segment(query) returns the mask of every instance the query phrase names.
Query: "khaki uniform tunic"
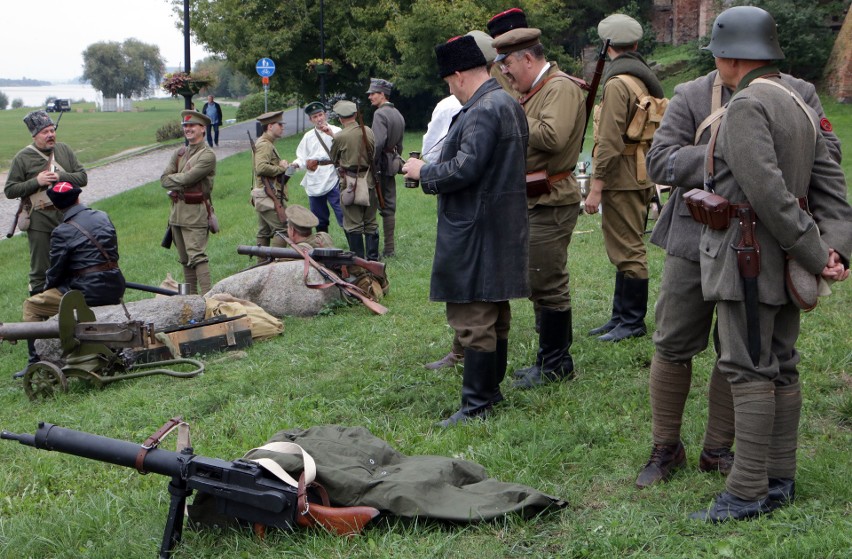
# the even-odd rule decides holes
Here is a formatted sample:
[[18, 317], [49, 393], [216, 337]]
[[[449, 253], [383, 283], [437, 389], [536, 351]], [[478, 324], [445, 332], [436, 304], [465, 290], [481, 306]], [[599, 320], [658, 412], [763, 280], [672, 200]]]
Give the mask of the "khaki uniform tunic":
[[[376, 217], [378, 202], [375, 190], [375, 181], [373, 175], [366, 170], [371, 166], [374, 157], [375, 142], [372, 130], [365, 126], [367, 144], [365, 148], [360, 127], [355, 121], [346, 124], [340, 132], [336, 134], [332, 143], [331, 154], [331, 159], [338, 168], [345, 171], [358, 172], [360, 177], [366, 175], [370, 191], [370, 206], [343, 205], [344, 223], [344, 230], [348, 233], [375, 233], [378, 228]], [[341, 180], [340, 189], [345, 189], [345, 181]]]
[[[286, 210], [288, 198], [286, 188], [276, 182], [275, 179], [286, 172], [279, 165], [281, 158], [274, 145], [274, 140], [269, 133], [264, 133], [255, 144], [254, 162], [257, 188], [264, 187], [260, 177], [266, 177], [272, 186], [282, 205]], [[255, 209], [258, 215], [258, 238], [271, 239], [276, 232], [286, 233], [287, 226], [286, 221], [282, 223], [274, 209], [260, 210], [256, 205]]]

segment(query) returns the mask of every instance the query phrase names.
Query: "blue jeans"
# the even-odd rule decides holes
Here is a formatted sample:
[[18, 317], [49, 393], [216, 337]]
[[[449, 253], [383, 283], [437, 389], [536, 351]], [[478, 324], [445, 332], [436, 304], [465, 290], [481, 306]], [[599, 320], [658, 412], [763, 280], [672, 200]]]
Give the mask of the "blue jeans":
[[317, 227], [317, 231], [328, 231], [328, 227], [330, 222], [330, 216], [329, 205], [334, 212], [337, 221], [340, 227], [343, 228], [343, 214], [340, 202], [339, 188], [336, 186], [326, 194], [319, 196], [309, 196], [309, 206], [312, 213], [317, 216], [319, 223]]
[[207, 142], [210, 147], [213, 147], [214, 145], [218, 146], [219, 138], [219, 124], [212, 124], [207, 127], [206, 132], [207, 138]]

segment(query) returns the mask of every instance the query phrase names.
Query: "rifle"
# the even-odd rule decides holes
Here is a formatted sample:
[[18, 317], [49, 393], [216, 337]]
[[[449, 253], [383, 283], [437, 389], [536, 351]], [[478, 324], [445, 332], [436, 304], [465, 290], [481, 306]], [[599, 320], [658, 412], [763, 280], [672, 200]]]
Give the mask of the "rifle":
[[[305, 285], [310, 288], [321, 289], [334, 285], [339, 288], [343, 295], [356, 298], [370, 310], [376, 314], [382, 315], [388, 312], [387, 308], [372, 299], [360, 288], [343, 280], [332, 271], [314, 260], [306, 249], [299, 246], [288, 237], [278, 232], [274, 233], [281, 238], [303, 257], [305, 264]], [[307, 284], [307, 267], [310, 266], [317, 270], [329, 283], [327, 284]]]
[[[276, 189], [272, 186], [268, 177], [260, 177], [261, 183], [265, 193], [273, 202], [275, 211], [278, 218], [281, 223], [287, 223], [286, 213], [282, 203], [283, 189], [289, 180], [290, 176], [286, 173], [275, 177], [275, 181], [281, 185], [280, 195], [276, 193]], [[249, 131], [247, 132], [253, 156], [256, 154], [256, 147]]]
[[[352, 252], [336, 248], [316, 248], [307, 252], [312, 258], [325, 266], [338, 270], [345, 266], [360, 266], [378, 278], [386, 278], [385, 263], [367, 260], [357, 256]], [[270, 264], [274, 259], [303, 259], [303, 255], [298, 250], [274, 247], [239, 245], [236, 252], [241, 255], [247, 255], [265, 259], [264, 261], [260, 261], [258, 265]]]
[[23, 198], [20, 201], [16, 211], [9, 229], [6, 234], [6, 238], [11, 238], [14, 234], [17, 227], [20, 216], [25, 206]]
[[[385, 204], [382, 191], [379, 170], [374, 168], [373, 172], [375, 185], [375, 189], [377, 196], [378, 204], [381, 209], [385, 209]], [[359, 110], [358, 113], [358, 121], [362, 135], [362, 144], [366, 150], [367, 147], [367, 140], [363, 116]], [[372, 167], [373, 161], [369, 160], [369, 153], [367, 153], [368, 165]], [[341, 176], [341, 180], [345, 182], [345, 177]]]
[[[603, 44], [599, 54], [592, 80], [589, 86], [586, 101], [586, 118], [584, 128], [587, 128], [594, 106], [597, 92], [602, 76], [604, 65], [605, 65], [607, 52], [610, 45], [610, 39], [606, 39]], [[581, 142], [581, 151], [582, 149], [582, 142], [585, 137], [585, 133]]]
[[34, 435], [1, 432], [0, 439], [15, 440], [21, 444], [43, 450], [54, 451], [135, 469], [142, 474], [151, 473], [172, 477], [168, 489], [171, 497], [169, 510], [159, 555], [160, 559], [168, 559], [182, 538], [185, 503], [194, 490], [199, 491], [194, 503], [189, 509], [191, 516], [205, 499], [218, 516], [254, 525], [255, 533], [262, 534], [269, 525], [287, 530], [319, 524], [340, 535], [355, 534], [380, 512], [372, 507], [348, 507], [336, 508], [309, 502], [303, 476], [299, 481], [298, 488], [271, 476], [255, 461], [243, 459], [228, 461], [195, 455], [191, 446], [175, 452], [159, 448], [160, 441], [174, 428], [187, 425], [179, 418], [173, 418], [142, 444], [104, 437], [40, 422]]

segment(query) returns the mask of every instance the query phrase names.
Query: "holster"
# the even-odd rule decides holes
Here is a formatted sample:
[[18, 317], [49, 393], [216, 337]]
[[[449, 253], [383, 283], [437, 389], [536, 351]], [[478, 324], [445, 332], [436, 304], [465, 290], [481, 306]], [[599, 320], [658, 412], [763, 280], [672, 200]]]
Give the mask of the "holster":
[[729, 201], [723, 197], [711, 192], [701, 189], [696, 188], [689, 191], [683, 195], [683, 199], [689, 210], [691, 215], [694, 220], [705, 225], [714, 230], [724, 230], [728, 228], [730, 221], [729, 207], [730, 205]]

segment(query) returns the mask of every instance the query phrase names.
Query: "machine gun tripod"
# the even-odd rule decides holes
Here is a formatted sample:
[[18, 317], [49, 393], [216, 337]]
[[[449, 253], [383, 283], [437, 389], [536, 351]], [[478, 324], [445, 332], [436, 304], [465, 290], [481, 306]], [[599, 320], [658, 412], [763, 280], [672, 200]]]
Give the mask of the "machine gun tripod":
[[[204, 365], [197, 360], [183, 358], [166, 360], [142, 364], [135, 363], [131, 348], [145, 348], [162, 345], [157, 339], [152, 325], [133, 320], [123, 323], [97, 323], [95, 314], [88, 306], [81, 292], [73, 290], [66, 293], [61, 300], [57, 322], [0, 323], [0, 341], [5, 340], [12, 342], [27, 339], [59, 339], [66, 365], [62, 368], [49, 361], [39, 361], [28, 366], [23, 378], [24, 391], [31, 400], [51, 397], [56, 390], [67, 392], [69, 379], [77, 378], [91, 382], [99, 387], [117, 381], [159, 374], [177, 377], [193, 377], [204, 371]], [[188, 372], [175, 371], [161, 367], [189, 364], [195, 368]]]

